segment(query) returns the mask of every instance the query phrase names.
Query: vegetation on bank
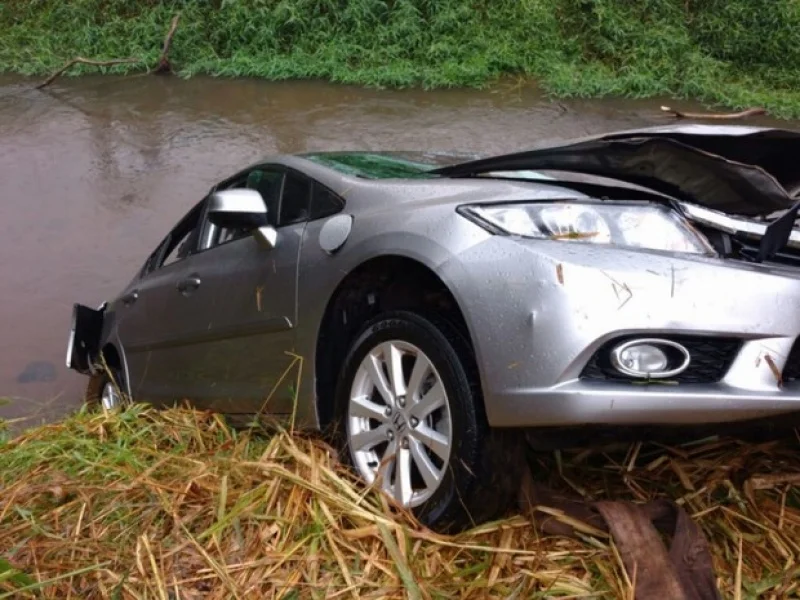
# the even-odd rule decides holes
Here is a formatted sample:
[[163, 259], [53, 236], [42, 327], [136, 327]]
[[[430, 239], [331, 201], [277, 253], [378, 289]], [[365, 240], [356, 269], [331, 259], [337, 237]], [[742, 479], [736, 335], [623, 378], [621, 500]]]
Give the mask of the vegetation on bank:
[[[159, 411], [137, 405], [121, 415], [82, 412], [59, 423], [32, 429], [0, 444], [0, 598], [140, 598], [426, 598], [633, 597], [615, 545], [589, 527], [580, 540], [542, 533], [521, 515], [455, 536], [438, 535], [416, 524], [411, 517], [390, 507], [385, 497], [358, 484], [322, 441], [279, 430], [267, 435], [229, 428], [218, 415], [181, 409]], [[797, 437], [754, 444], [712, 439], [676, 447], [648, 444], [539, 455], [532, 471], [556, 493], [579, 493], [588, 499], [648, 500], [668, 496], [684, 506], [709, 540], [720, 589], [726, 598], [791, 597], [800, 587], [800, 487], [791, 484], [800, 469]]]
[[[75, 0], [7, 0], [0, 4], [0, 71], [37, 75], [48, 74], [76, 55], [98, 59], [141, 57], [146, 65], [155, 65], [170, 18], [179, 11], [182, 18], [169, 55], [182, 75], [258, 76], [269, 79], [320, 78], [341, 82], [388, 86], [478, 86], [504, 75], [536, 78], [545, 90], [562, 97], [595, 97], [604, 95], [689, 97], [739, 108], [758, 105], [781, 117], [800, 117], [800, 42], [800, 3], [795, 0], [470, 0]], [[142, 66], [129, 64], [112, 68], [113, 73], [131, 71]], [[77, 66], [72, 73], [85, 72], [92, 68]]]

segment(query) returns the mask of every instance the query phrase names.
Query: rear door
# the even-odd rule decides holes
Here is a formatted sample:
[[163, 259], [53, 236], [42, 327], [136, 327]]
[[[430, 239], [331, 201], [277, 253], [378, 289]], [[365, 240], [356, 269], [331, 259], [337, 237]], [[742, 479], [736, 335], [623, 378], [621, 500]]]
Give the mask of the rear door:
[[134, 398], [161, 404], [192, 398], [197, 382], [197, 374], [186, 348], [192, 345], [198, 318], [196, 308], [209, 292], [197, 283], [195, 273], [196, 249], [206, 203], [205, 199], [192, 208], [162, 242], [144, 267], [142, 277], [130, 284], [123, 294], [116, 312], [119, 335], [128, 364], [130, 384]]

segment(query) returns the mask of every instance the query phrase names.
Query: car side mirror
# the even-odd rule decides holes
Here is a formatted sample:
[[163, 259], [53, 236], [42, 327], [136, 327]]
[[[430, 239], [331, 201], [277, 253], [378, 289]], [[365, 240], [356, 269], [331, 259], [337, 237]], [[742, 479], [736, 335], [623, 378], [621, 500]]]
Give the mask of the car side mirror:
[[267, 210], [261, 195], [258, 191], [250, 189], [232, 189], [215, 192], [211, 195], [209, 201], [208, 218], [211, 223], [221, 228], [250, 230], [268, 225]]
[[211, 223], [219, 227], [233, 229], [242, 229], [252, 233], [259, 244], [268, 249], [276, 247], [278, 234], [276, 229], [268, 224], [268, 212], [262, 197], [258, 191], [250, 189], [231, 189], [216, 192], [211, 195], [209, 202], [208, 218]]

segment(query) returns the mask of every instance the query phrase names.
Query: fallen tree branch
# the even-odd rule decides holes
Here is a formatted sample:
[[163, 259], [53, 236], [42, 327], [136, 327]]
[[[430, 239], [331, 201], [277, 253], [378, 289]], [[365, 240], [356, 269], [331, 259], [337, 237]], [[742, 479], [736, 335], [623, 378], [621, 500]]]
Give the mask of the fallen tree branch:
[[179, 23], [180, 17], [180, 12], [173, 17], [170, 28], [164, 40], [161, 53], [158, 64], [153, 73], [156, 74], [163, 74], [172, 73], [172, 67], [168, 57], [169, 52], [172, 40]]
[[[94, 66], [103, 67], [124, 64], [128, 64], [144, 62], [141, 58], [132, 57], [122, 59], [100, 60], [89, 59], [79, 56], [70, 60], [41, 83], [35, 86], [38, 90], [46, 87], [69, 69], [76, 64], [84, 64]], [[172, 66], [169, 60], [168, 56], [172, 41], [180, 19], [180, 12], [173, 17], [169, 30], [165, 37], [158, 63], [154, 70], [149, 72], [153, 74], [169, 74], [173, 72]]]
[[58, 70], [53, 73], [43, 82], [36, 86], [37, 89], [41, 89], [51, 84], [54, 80], [76, 64], [87, 64], [87, 65], [103, 67], [121, 64], [127, 64], [141, 62], [141, 59], [137, 58], [115, 59], [103, 61], [97, 60], [87, 59], [79, 56], [72, 59], [66, 63]]
[[704, 113], [682, 112], [667, 106], [661, 106], [662, 111], [668, 113], [675, 118], [680, 119], [706, 119], [729, 120], [739, 119], [766, 114], [765, 108], [755, 107], [734, 113]]

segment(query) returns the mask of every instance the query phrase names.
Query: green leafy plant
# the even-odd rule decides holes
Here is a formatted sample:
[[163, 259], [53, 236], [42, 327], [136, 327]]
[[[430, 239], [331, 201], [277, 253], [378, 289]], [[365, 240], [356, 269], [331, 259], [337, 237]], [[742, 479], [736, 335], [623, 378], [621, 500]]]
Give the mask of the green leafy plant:
[[[0, 45], [0, 70], [28, 75], [47, 75], [75, 55], [98, 59], [139, 57], [143, 63], [107, 67], [102, 72], [126, 73], [155, 63], [171, 16], [180, 11], [181, 21], [169, 56], [181, 75], [247, 76], [271, 79], [320, 78], [344, 83], [399, 87], [483, 86], [503, 76], [534, 78], [546, 92], [562, 97], [597, 97], [610, 95], [634, 97], [673, 96], [741, 108], [758, 105], [781, 117], [800, 117], [800, 103], [797, 32], [800, 27], [800, 4], [794, 0], [542, 0], [305, 0], [77, 0], [67, 3], [57, 0], [10, 1], [0, 4], [0, 23], [4, 43]], [[69, 74], [85, 73], [94, 68], [78, 65]]]

